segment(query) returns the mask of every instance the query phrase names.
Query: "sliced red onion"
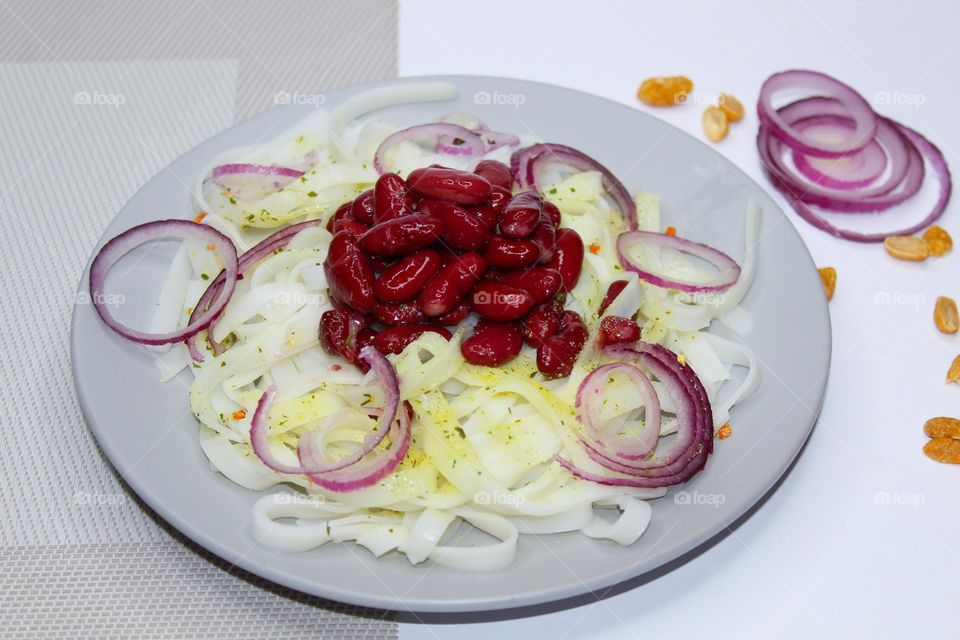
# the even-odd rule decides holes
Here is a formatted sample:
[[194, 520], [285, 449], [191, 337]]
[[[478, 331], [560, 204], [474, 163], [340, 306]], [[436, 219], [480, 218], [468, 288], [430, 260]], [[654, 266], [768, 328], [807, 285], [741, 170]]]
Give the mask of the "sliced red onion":
[[[825, 159], [805, 155], [793, 150], [792, 158], [797, 170], [806, 178], [814, 183], [825, 187], [844, 190], [861, 189], [875, 182], [883, 173], [887, 166], [887, 157], [883, 148], [876, 140], [872, 141], [858, 153], [840, 158]], [[835, 132], [839, 131], [850, 132], [852, 124], [848, 119], [831, 116], [820, 116], [802, 120], [797, 123], [797, 129], [804, 131], [818, 131], [821, 136], [836, 137]]]
[[[252, 247], [239, 258], [238, 265], [237, 280], [241, 279], [246, 271], [261, 260], [276, 251], [285, 247], [294, 236], [305, 228], [321, 225], [322, 220], [313, 220], [296, 224], [283, 228], [272, 234]], [[198, 301], [189, 319], [190, 324], [204, 312], [218, 295], [223, 285], [225, 278], [225, 272], [221, 271], [211, 282]], [[199, 331], [186, 341], [193, 361], [202, 362], [204, 357], [198, 343], [199, 337]], [[216, 341], [208, 330], [207, 339], [215, 355], [221, 354], [224, 350], [221, 344]], [[210, 324], [211, 330], [216, 318]]]
[[[635, 366], [624, 363], [612, 363], [601, 366], [588, 374], [579, 387], [576, 397], [577, 418], [583, 426], [583, 433], [579, 434], [586, 444], [609, 458], [631, 460], [644, 459], [652, 453], [658, 444], [661, 426], [661, 416], [659, 399], [648, 377]], [[645, 410], [645, 423], [638, 436], [630, 440], [609, 433], [603, 428], [600, 416], [600, 406], [603, 402], [604, 390], [610, 378], [617, 373], [625, 374], [634, 385]]]
[[493, 131], [484, 127], [481, 127], [476, 130], [483, 140], [485, 152], [488, 152], [498, 148], [506, 146], [513, 147], [519, 146], [520, 142], [520, 137], [510, 133]]
[[[302, 438], [297, 450], [300, 464], [296, 466], [285, 464], [272, 455], [268, 441], [269, 425], [268, 414], [276, 393], [276, 386], [269, 387], [262, 396], [252, 419], [250, 431], [250, 440], [253, 451], [268, 468], [281, 473], [310, 475], [319, 485], [321, 479], [325, 482], [344, 482], [343, 478], [336, 476], [328, 479], [327, 474], [351, 468], [350, 482], [368, 481], [372, 484], [395, 467], [399, 459], [386, 472], [372, 480], [368, 480], [385, 468], [395, 455], [402, 442], [392, 442], [390, 448], [382, 455], [373, 456], [377, 463], [365, 460], [392, 430], [395, 419], [399, 414], [402, 431], [409, 432], [409, 421], [405, 411], [399, 411], [399, 380], [393, 367], [383, 355], [371, 347], [364, 347], [360, 352], [360, 358], [369, 364], [385, 394], [385, 405], [372, 413], [378, 414], [376, 428], [366, 436], [360, 449], [351, 455], [332, 463], [320, 460], [307, 435]], [[395, 441], [409, 440], [409, 433]]]
[[[874, 137], [877, 124], [877, 117], [866, 100], [849, 86], [823, 73], [804, 70], [791, 70], [774, 74], [765, 81], [761, 89], [757, 107], [760, 122], [777, 139], [789, 147], [807, 155], [822, 157], [839, 157], [861, 151]], [[785, 91], [805, 91], [811, 95], [835, 100], [843, 106], [845, 114], [853, 121], [854, 128], [845, 139], [828, 142], [814, 139], [788, 122], [772, 104], [774, 94]]]
[[413, 126], [396, 132], [387, 137], [380, 145], [374, 154], [374, 166], [377, 172], [381, 174], [386, 171], [386, 153], [395, 146], [407, 141], [417, 141], [426, 138], [433, 138], [436, 142], [443, 138], [449, 141], [447, 147], [456, 147], [457, 155], [482, 155], [484, 148], [483, 141], [478, 133], [457, 124], [441, 122]]
[[307, 475], [313, 482], [326, 489], [339, 492], [348, 492], [371, 486], [391, 473], [402, 462], [409, 448], [412, 432], [410, 418], [405, 410], [400, 410], [390, 429], [390, 446], [380, 455], [370, 456], [347, 468], [321, 475]]
[[534, 189], [542, 191], [541, 185], [536, 182], [537, 167], [543, 164], [556, 162], [578, 171], [595, 171], [601, 174], [603, 185], [624, 217], [629, 229], [634, 230], [638, 228], [636, 206], [628, 191], [621, 181], [604, 166], [584, 153], [565, 145], [540, 143], [514, 152], [511, 158], [511, 168], [515, 181], [521, 190]]
[[226, 189], [241, 199], [257, 199], [286, 186], [295, 180], [303, 176], [304, 172], [296, 169], [274, 165], [262, 165], [242, 163], [220, 165], [214, 168], [211, 176], [214, 182]]
[[639, 342], [634, 346], [612, 345], [603, 349], [606, 356], [622, 361], [634, 362], [657, 378], [674, 402], [677, 420], [677, 432], [668, 443], [659, 443], [653, 455], [641, 460], [614, 460], [584, 443], [588, 455], [596, 462], [618, 475], [607, 476], [589, 472], [558, 456], [554, 458], [578, 477], [598, 483], [616, 486], [647, 487], [668, 487], [687, 481], [704, 467], [713, 445], [712, 410], [705, 390], [699, 379], [689, 366], [680, 364], [675, 353], [659, 345]]
[[[773, 178], [795, 197], [806, 203], [842, 212], [870, 212], [882, 210], [899, 204], [915, 194], [921, 188], [924, 177], [924, 168], [920, 156], [915, 147], [902, 133], [896, 123], [884, 118], [878, 122], [876, 142], [880, 143], [886, 152], [889, 160], [889, 171], [884, 179], [861, 189], [835, 189], [808, 181], [786, 163], [783, 145], [771, 135], [767, 129], [762, 127], [758, 135], [758, 147], [765, 165]], [[810, 107], [819, 105], [832, 110], [831, 101], [811, 100], [789, 105], [782, 110], [790, 121], [801, 122], [796, 114], [806, 114]]]
[[[735, 284], [740, 274], [740, 267], [733, 259], [717, 249], [679, 237], [656, 232], [642, 231], [630, 231], [620, 234], [617, 240], [617, 251], [621, 265], [627, 270], [637, 273], [641, 279], [656, 286], [690, 293], [723, 291]], [[630, 254], [645, 247], [658, 251], [662, 249], [672, 249], [701, 259], [711, 264], [718, 271], [714, 282], [701, 283], [671, 278], [652, 271], [650, 267], [631, 258]]]
[[[115, 237], [105, 244], [91, 264], [89, 283], [92, 301], [95, 309], [105, 324], [119, 334], [132, 341], [147, 345], [161, 345], [181, 342], [190, 338], [210, 326], [226, 306], [231, 297], [239, 277], [237, 252], [232, 242], [223, 234], [208, 226], [185, 220], [162, 220], [139, 225]], [[105, 281], [112, 267], [125, 255], [134, 249], [152, 241], [171, 238], [190, 238], [206, 244], [213, 245], [224, 264], [220, 286], [209, 298], [207, 307], [203, 312], [192, 315], [186, 327], [166, 334], [152, 334], [133, 329], [122, 324], [111, 316], [104, 293]]]
[[917, 150], [921, 164], [924, 158], [930, 163], [939, 184], [939, 193], [936, 201], [927, 215], [919, 222], [906, 228], [877, 233], [865, 233], [839, 228], [816, 212], [805, 203], [791, 197], [792, 193], [782, 187], [779, 183], [774, 182], [784, 192], [799, 215], [812, 225], [838, 238], [862, 243], [881, 242], [887, 237], [893, 235], [911, 235], [931, 225], [943, 215], [952, 193], [952, 183], [950, 171], [942, 152], [932, 143], [919, 133], [903, 125], [894, 123]]

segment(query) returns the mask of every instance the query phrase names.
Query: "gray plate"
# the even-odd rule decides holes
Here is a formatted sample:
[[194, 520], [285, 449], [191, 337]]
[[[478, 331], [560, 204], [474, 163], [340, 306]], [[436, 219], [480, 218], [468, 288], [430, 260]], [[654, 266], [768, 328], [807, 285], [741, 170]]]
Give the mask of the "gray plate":
[[[308, 553], [282, 553], [255, 545], [249, 534], [250, 507], [260, 494], [242, 489], [211, 470], [198, 446], [196, 424], [187, 410], [186, 375], [165, 385], [158, 382], [152, 354], [116, 336], [101, 323], [90, 305], [77, 305], [73, 316], [72, 349], [74, 379], [85, 418], [110, 461], [145, 502], [181, 532], [224, 559], [265, 578], [304, 592], [355, 604], [384, 608], [442, 612], [491, 610], [547, 602], [598, 590], [655, 569], [708, 540], [759, 501], [791, 464], [812, 428], [824, 394], [830, 354], [829, 318], [821, 285], [810, 255], [784, 214], [756, 183], [708, 145], [642, 112], [595, 96], [555, 86], [508, 79], [456, 76], [439, 78], [457, 83], [461, 91], [459, 101], [392, 108], [377, 114], [397, 125], [421, 123], [457, 109], [476, 113], [496, 130], [534, 133], [542, 139], [569, 144], [597, 158], [615, 172], [631, 190], [644, 189], [661, 194], [665, 224], [675, 224], [685, 236], [711, 243], [738, 259], [743, 256], [743, 213], [748, 195], [757, 198], [765, 211], [758, 276], [745, 302], [757, 325], [747, 341], [762, 361], [763, 385], [756, 395], [734, 410], [735, 436], [719, 443], [705, 470], [683, 489], [655, 502], [653, 522], [638, 543], [627, 547], [574, 534], [520, 537], [518, 560], [505, 571], [473, 575], [426, 564], [414, 567], [396, 553], [377, 560], [359, 546], [330, 544]], [[136, 224], [156, 219], [191, 215], [187, 186], [209, 161], [221, 151], [255, 142], [296, 122], [310, 111], [310, 105], [289, 105], [260, 115], [218, 135], [185, 154], [145, 185], [125, 206], [106, 231], [101, 242]], [[146, 259], [134, 271], [144, 284], [163, 278], [163, 261]], [[324, 107], [331, 108], [365, 86], [326, 93]], [[149, 311], [124, 309], [121, 317], [138, 319], [143, 327]], [[86, 291], [86, 272], [80, 289]]]

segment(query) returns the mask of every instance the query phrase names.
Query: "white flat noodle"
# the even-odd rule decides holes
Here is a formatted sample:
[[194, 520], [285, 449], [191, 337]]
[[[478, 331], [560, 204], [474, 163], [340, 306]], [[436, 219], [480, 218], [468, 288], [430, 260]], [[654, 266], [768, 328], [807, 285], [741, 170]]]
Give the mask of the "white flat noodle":
[[[180, 245], [172, 261], [156, 304], [155, 310], [148, 329], [148, 333], [169, 333], [177, 330], [182, 315], [187, 287], [192, 271], [188, 253], [189, 242], [185, 240]], [[147, 346], [148, 349], [161, 353], [165, 353], [170, 350], [170, 345], [161, 345], [155, 347]]]
[[629, 545], [636, 541], [643, 533], [649, 524], [652, 517], [652, 510], [648, 502], [624, 497], [616, 500], [616, 504], [622, 512], [613, 523], [609, 523], [599, 516], [595, 516], [592, 523], [582, 529], [583, 534], [592, 538], [600, 538], [612, 540], [622, 545]]
[[166, 382], [174, 378], [185, 368], [189, 366], [191, 361], [189, 353], [184, 344], [177, 344], [165, 353], [158, 356], [155, 362], [162, 382]]
[[747, 398], [759, 388], [761, 381], [758, 361], [754, 352], [744, 345], [733, 342], [712, 334], [704, 334], [704, 335], [719, 357], [723, 360], [748, 369], [741, 384], [720, 402], [714, 403], [713, 408], [715, 426], [721, 425], [728, 421], [732, 407]]
[[741, 337], [747, 336], [754, 329], [754, 324], [752, 316], [748, 311], [741, 306], [735, 306], [718, 317], [718, 319], [722, 324]]
[[[215, 469], [240, 486], [259, 491], [285, 484], [255, 502], [250, 531], [256, 542], [283, 551], [306, 551], [330, 542], [354, 542], [378, 557], [396, 550], [414, 564], [429, 561], [463, 571], [495, 571], [515, 562], [519, 533], [545, 534], [575, 531], [629, 546], [646, 530], [652, 514], [647, 501], [664, 495], [667, 489], [612, 487], [577, 479], [554, 459], [559, 454], [590, 473], [610, 473], [587, 456], [575, 434], [574, 396], [581, 380], [604, 359], [593, 338], [583, 350], [568, 378], [548, 381], [536, 369], [536, 351], [525, 344], [520, 356], [496, 370], [466, 364], [459, 348], [476, 318], [464, 322], [449, 341], [432, 332], [425, 333], [400, 354], [388, 356], [400, 381], [400, 396], [414, 411], [410, 449], [398, 467], [372, 485], [349, 492], [327, 491], [304, 476], [277, 474], [265, 466], [250, 448], [249, 433], [253, 413], [268, 384], [279, 390], [270, 412], [267, 445], [276, 459], [296, 465], [298, 440], [306, 435], [322, 440], [334, 457], [360, 443], [373, 421], [360, 406], [376, 409], [384, 403], [384, 389], [343, 359], [325, 351], [317, 336], [322, 314], [332, 308], [322, 262], [332, 237], [320, 224], [299, 232], [285, 248], [248, 270], [212, 331], [217, 340], [234, 337], [220, 357], [208, 352], [191, 370], [190, 406], [202, 425], [201, 447]], [[228, 152], [209, 165], [194, 187], [194, 200], [206, 223], [228, 235], [241, 252], [286, 225], [303, 220], [327, 220], [334, 210], [377, 181], [371, 158], [379, 143], [397, 128], [378, 121], [356, 122], [358, 116], [392, 105], [455, 98], [457, 90], [451, 83], [414, 82], [375, 89], [350, 98], [329, 114], [319, 112], [268, 143]], [[713, 337], [705, 331], [715, 317], [742, 333], [749, 329], [749, 315], [737, 306], [753, 280], [760, 209], [752, 202], [747, 215], [747, 243], [741, 279], [726, 294], [726, 300], [678, 300], [676, 293], [650, 286], [619, 267], [615, 241], [623, 221], [595, 171], [571, 175], [568, 168], [546, 166], [542, 176], [557, 188], [544, 194], [562, 209], [562, 226], [576, 229], [591, 249], [566, 306], [581, 313], [595, 335], [599, 305], [611, 281], [625, 278], [629, 283], [604, 314], [630, 317], [639, 311], [645, 340], [664, 343], [685, 356], [710, 393], [717, 420], [756, 388], [759, 379], [754, 355], [741, 345]], [[213, 251], [178, 251], [157, 317], [157, 327], [181, 322], [209, 283], [199, 273], [220, 270]], [[208, 179], [214, 166], [228, 162], [275, 164], [305, 171], [304, 176], [268, 193], [246, 193], [240, 198]], [[414, 143], [401, 143], [391, 151], [390, 166], [401, 173], [436, 162], [471, 169], [480, 158], [439, 155]], [[642, 192], [636, 196], [640, 228], [661, 232], [659, 197]], [[609, 389], [616, 408], [602, 416], [612, 422], [634, 416], [638, 407], [628, 387]], [[180, 345], [157, 362], [165, 378], [191, 364]], [[688, 261], [669, 255], [656, 255], [666, 268], [691, 279], [707, 276]], [[654, 383], [663, 411], [661, 433], [676, 432], [675, 406], [660, 384]], [[493, 539], [463, 547], [445, 541], [470, 526]], [[504, 146], [482, 156], [508, 163], [513, 149]], [[730, 366], [748, 368], [739, 386], [730, 382]], [[535, 140], [522, 134], [524, 146]]]

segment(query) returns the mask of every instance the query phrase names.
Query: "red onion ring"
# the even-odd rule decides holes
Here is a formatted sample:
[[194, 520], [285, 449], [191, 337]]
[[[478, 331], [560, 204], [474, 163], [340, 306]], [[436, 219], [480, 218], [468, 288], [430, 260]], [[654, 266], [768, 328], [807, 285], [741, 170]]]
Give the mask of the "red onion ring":
[[222, 176], [241, 175], [251, 175], [284, 177], [294, 179], [304, 176], [304, 172], [295, 169], [274, 165], [262, 165], [243, 163], [228, 164], [220, 165], [212, 169], [212, 178], [217, 182]]
[[[304, 229], [322, 224], [322, 220], [313, 220], [292, 225], [284, 228], [272, 234], [252, 247], [239, 258], [237, 276], [240, 280], [249, 268], [272, 253], [286, 246], [292, 237]], [[225, 274], [222, 270], [210, 283], [196, 304], [189, 320], [190, 324], [204, 311], [218, 294], [225, 279]], [[191, 357], [195, 361], [200, 362], [204, 360], [202, 351], [197, 343], [199, 332], [188, 339], [187, 343]], [[224, 350], [221, 344], [215, 340], [208, 330], [207, 339], [215, 355], [222, 354]], [[215, 317], [210, 327], [215, 324]]]
[[[875, 136], [877, 117], [865, 99], [849, 86], [823, 73], [804, 70], [791, 70], [774, 74], [767, 79], [761, 88], [757, 106], [760, 123], [777, 139], [789, 147], [807, 155], [822, 157], [839, 157], [861, 151]], [[843, 105], [845, 113], [854, 122], [854, 129], [845, 141], [825, 142], [812, 140], [786, 120], [778, 110], [773, 107], [772, 98], [774, 94], [785, 89], [799, 89], [807, 90], [814, 95], [833, 99]]]
[[[304, 175], [304, 172], [292, 168], [274, 165], [262, 165], [243, 163], [219, 165], [212, 170], [211, 177], [215, 183], [228, 190], [239, 199], [249, 199], [253, 196], [263, 197], [271, 192], [282, 188]], [[245, 179], [246, 183], [238, 182]]]
[[613, 460], [584, 443], [587, 454], [596, 462], [618, 475], [609, 476], [592, 473], [580, 468], [558, 455], [555, 460], [575, 475], [584, 479], [606, 485], [638, 487], [668, 487], [685, 482], [702, 470], [713, 447], [713, 429], [710, 403], [703, 385], [689, 366], [680, 364], [675, 353], [659, 345], [639, 342], [634, 346], [612, 345], [604, 348], [604, 354], [618, 360], [635, 362], [641, 367], [648, 370], [657, 378], [674, 400], [677, 419], [677, 434], [664, 447], [658, 446], [652, 456], [638, 461]]
[[476, 132], [456, 124], [444, 122], [437, 122], [413, 126], [396, 132], [385, 138], [376, 151], [374, 157], [374, 168], [380, 174], [385, 173], [386, 162], [385, 158], [388, 151], [395, 146], [403, 142], [416, 140], [425, 137], [435, 137], [439, 140], [444, 137], [449, 140], [461, 140], [463, 144], [452, 144], [458, 149], [462, 147], [464, 151], [457, 155], [479, 155], [483, 153], [484, 145], [480, 135]]
[[[659, 399], [648, 377], [633, 365], [622, 363], [610, 363], [602, 366], [589, 373], [581, 383], [576, 396], [577, 419], [583, 426], [583, 431], [577, 435], [584, 440], [586, 445], [600, 452], [607, 457], [614, 456], [628, 460], [644, 459], [654, 451], [659, 441], [661, 425], [661, 416]], [[609, 379], [616, 372], [624, 373], [633, 381], [638, 392], [641, 396], [645, 411], [646, 421], [639, 435], [631, 440], [613, 437], [601, 428], [598, 403], [602, 401], [605, 387]]]
[[[116, 332], [129, 340], [146, 345], [161, 345], [181, 342], [188, 339], [207, 328], [222, 312], [231, 297], [239, 277], [237, 252], [230, 239], [211, 227], [186, 220], [162, 220], [136, 226], [120, 234], [107, 242], [94, 259], [90, 267], [89, 286], [94, 307], [104, 323]], [[134, 249], [152, 241], [170, 238], [192, 238], [207, 244], [213, 244], [224, 263], [220, 288], [209, 299], [207, 308], [200, 314], [192, 315], [186, 327], [166, 334], [152, 334], [130, 328], [117, 321], [110, 313], [104, 297], [105, 281], [111, 269], [121, 258]]]
[[[409, 432], [409, 421], [405, 411], [399, 411], [399, 381], [392, 365], [382, 354], [368, 346], [360, 350], [360, 358], [369, 364], [385, 394], [385, 405], [378, 410], [377, 426], [364, 439], [362, 446], [357, 452], [334, 463], [327, 463], [319, 461], [307, 438], [303, 437], [298, 445], [299, 466], [286, 465], [272, 455], [268, 441], [269, 426], [268, 413], [277, 393], [275, 386], [269, 387], [261, 397], [251, 422], [250, 435], [251, 447], [259, 459], [270, 469], [285, 474], [309, 475], [317, 484], [348, 482], [341, 477], [330, 478], [320, 475], [314, 479], [315, 474], [327, 474], [353, 467], [363, 459], [368, 457], [392, 430], [395, 420], [399, 413], [402, 430]], [[356, 469], [364, 472], [349, 476], [351, 483], [367, 480], [384, 467], [381, 457], [391, 460], [402, 442], [393, 442], [384, 456], [375, 456], [377, 464], [367, 460]], [[396, 466], [398, 459], [383, 475]], [[409, 440], [409, 433], [399, 441]], [[381, 475], [368, 483], [377, 482]]]
[[309, 478], [318, 485], [331, 491], [344, 492], [352, 491], [371, 486], [392, 472], [405, 457], [410, 445], [412, 433], [410, 418], [405, 410], [400, 410], [389, 431], [391, 441], [390, 446], [381, 455], [367, 458], [350, 467], [322, 475], [308, 474]]
[[[758, 135], [758, 145], [764, 163], [771, 175], [797, 198], [809, 204], [844, 212], [871, 212], [891, 207], [904, 201], [920, 189], [924, 176], [924, 168], [916, 149], [903, 134], [894, 122], [881, 118], [878, 122], [876, 142], [881, 143], [887, 154], [890, 166], [888, 174], [882, 182], [857, 190], [832, 189], [826, 186], [808, 182], [784, 161], [784, 147], [762, 126]], [[815, 117], [810, 115], [811, 109], [822, 109], [821, 118], [830, 116], [843, 117], [837, 113], [838, 105], [835, 101], [814, 98], [794, 103], [783, 108], [782, 112], [789, 121], [796, 123]]]
[[865, 233], [839, 228], [814, 211], [805, 203], [792, 197], [792, 193], [784, 189], [779, 182], [774, 183], [789, 198], [794, 209], [801, 217], [814, 226], [838, 238], [862, 243], [881, 242], [887, 237], [893, 235], [911, 235], [931, 225], [943, 215], [952, 193], [952, 183], [950, 171], [942, 152], [932, 143], [916, 131], [898, 123], [894, 123], [919, 151], [915, 152], [921, 157], [920, 162], [924, 159], [931, 165], [940, 187], [937, 199], [929, 212], [920, 222], [903, 229], [877, 233]]
[[638, 229], [636, 206], [628, 191], [621, 181], [604, 166], [584, 153], [565, 145], [550, 143], [540, 143], [514, 152], [511, 158], [511, 169], [515, 181], [522, 190], [534, 189], [542, 193], [541, 187], [537, 183], [536, 174], [537, 166], [543, 163], [558, 162], [579, 171], [595, 171], [601, 174], [603, 185], [623, 215], [630, 230]]
[[[691, 293], [724, 291], [736, 283], [740, 274], [740, 266], [730, 257], [715, 248], [679, 237], [656, 232], [642, 231], [630, 231], [620, 234], [617, 240], [617, 251], [621, 265], [627, 270], [637, 273], [640, 279], [660, 287]], [[645, 243], [671, 249], [694, 256], [710, 263], [719, 272], [714, 283], [699, 283], [670, 278], [649, 271], [647, 267], [631, 259], [628, 254], [634, 247], [641, 246]]]
[[[876, 181], [884, 172], [887, 166], [887, 156], [883, 148], [876, 140], [872, 141], [858, 153], [840, 158], [826, 159], [809, 156], [793, 151], [791, 155], [795, 166], [801, 175], [813, 183], [829, 188], [844, 190], [863, 189]], [[852, 124], [849, 119], [829, 116], [815, 116], [796, 122], [797, 128], [803, 131], [813, 130], [829, 132], [840, 130], [850, 131]]]

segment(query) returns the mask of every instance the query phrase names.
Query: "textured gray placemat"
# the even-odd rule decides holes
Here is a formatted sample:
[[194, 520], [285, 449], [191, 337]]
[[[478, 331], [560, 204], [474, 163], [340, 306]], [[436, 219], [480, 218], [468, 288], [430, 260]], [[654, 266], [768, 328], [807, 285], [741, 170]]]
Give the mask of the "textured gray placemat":
[[235, 0], [76, 0], [69, 2], [26, 0], [0, 0], [0, 60], [24, 62], [55, 61], [205, 59], [233, 59], [239, 61], [236, 107], [236, 118], [242, 119], [273, 106], [276, 95], [314, 95], [323, 90], [396, 76], [397, 20], [396, 0], [283, 0], [242, 2]]
[[[177, 156], [242, 117], [272, 106], [276, 93], [295, 94], [394, 75], [396, 10], [393, 2], [281, 2], [244, 5], [213, 1], [32, 3], [0, 0], [0, 260], [0, 431], [5, 436], [0, 451], [0, 637], [202, 637], [397, 637], [396, 625], [389, 616], [296, 594], [251, 576], [202, 551], [157, 520], [118, 479], [84, 425], [74, 395], [69, 366], [69, 321], [77, 282], [90, 250], [110, 219], [137, 188]], [[366, 45], [351, 51], [370, 32]], [[180, 213], [157, 211], [156, 218]]]

